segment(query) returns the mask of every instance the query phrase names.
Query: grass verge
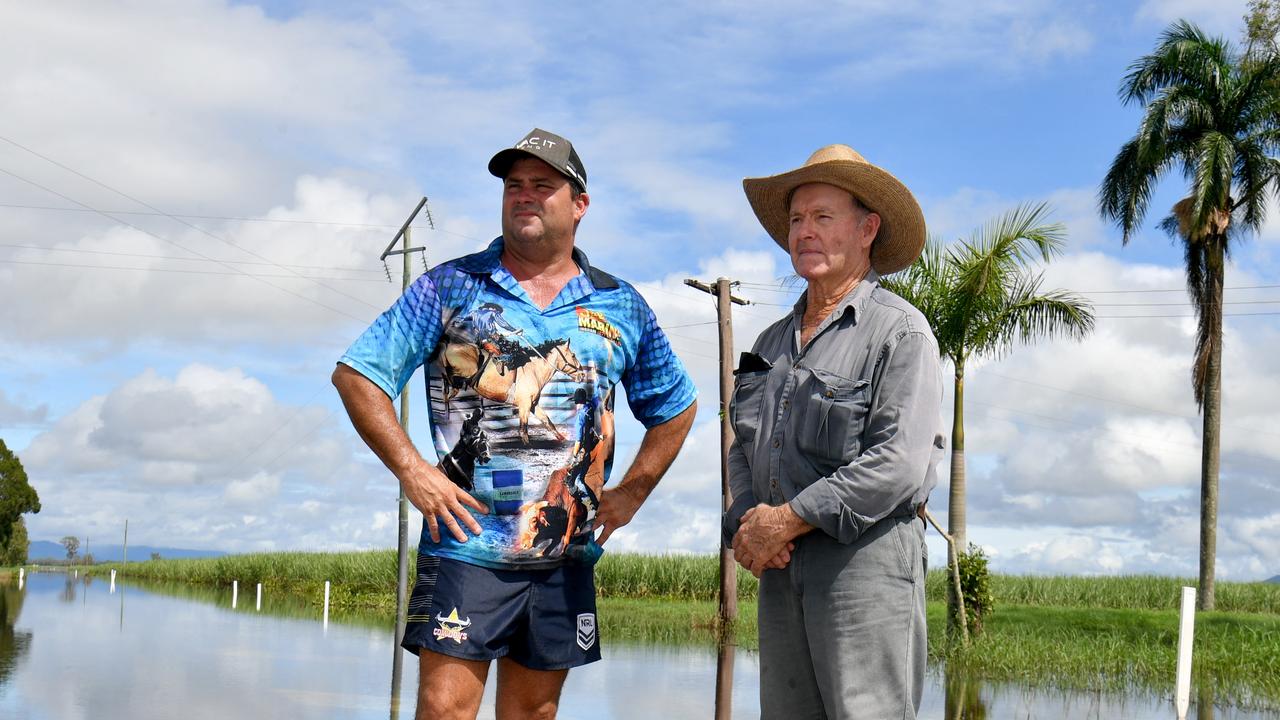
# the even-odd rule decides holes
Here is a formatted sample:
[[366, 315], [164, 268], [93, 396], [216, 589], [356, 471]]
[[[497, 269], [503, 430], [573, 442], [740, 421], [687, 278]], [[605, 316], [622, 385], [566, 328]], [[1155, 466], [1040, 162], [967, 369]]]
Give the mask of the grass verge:
[[[1177, 657], [1178, 612], [1170, 610], [1093, 609], [1019, 605], [998, 607], [982, 635], [967, 648], [947, 642], [940, 631], [945, 626], [945, 603], [931, 602], [928, 606], [931, 660], [944, 661], [949, 671], [958, 670], [971, 677], [1081, 690], [1120, 691], [1136, 687], [1171, 694]], [[1194, 646], [1193, 685], [1214, 688], [1219, 703], [1280, 711], [1280, 618], [1275, 615], [1213, 612], [1198, 614]]]

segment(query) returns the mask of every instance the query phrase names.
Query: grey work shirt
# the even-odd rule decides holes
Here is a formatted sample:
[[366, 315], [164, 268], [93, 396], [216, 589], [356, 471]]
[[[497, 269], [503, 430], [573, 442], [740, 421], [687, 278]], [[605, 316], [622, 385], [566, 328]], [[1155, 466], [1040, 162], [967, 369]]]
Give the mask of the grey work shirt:
[[937, 343], [924, 317], [914, 306], [880, 286], [878, 274], [871, 270], [816, 329], [807, 346], [801, 348], [800, 331], [808, 293], [801, 296], [792, 313], [767, 328], [756, 341], [752, 355], [744, 353], [737, 372], [730, 412], [736, 436], [729, 453], [729, 480], [733, 501], [723, 520], [726, 542], [730, 541], [746, 511], [760, 502], [775, 506], [788, 502], [800, 518], [843, 543], [852, 543], [874, 523], [886, 517], [910, 513], [926, 500], [936, 481], [935, 464], [942, 458], [944, 443], [941, 419], [942, 382]]

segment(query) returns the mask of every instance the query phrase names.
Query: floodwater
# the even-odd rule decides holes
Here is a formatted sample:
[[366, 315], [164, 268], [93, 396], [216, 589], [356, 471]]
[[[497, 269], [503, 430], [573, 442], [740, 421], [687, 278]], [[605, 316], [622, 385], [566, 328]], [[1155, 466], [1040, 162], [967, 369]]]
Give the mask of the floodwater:
[[[241, 588], [235, 610], [231, 606], [231, 593], [183, 587], [147, 587], [55, 573], [34, 573], [20, 590], [16, 579], [0, 585], [0, 718], [24, 720], [250, 718], [332, 719], [337, 718], [411, 718], [417, 688], [416, 659], [407, 654], [399, 700], [392, 695], [393, 627], [382, 619], [333, 615], [326, 625], [317, 606], [264, 596], [262, 612], [255, 610], [255, 588]], [[718, 654], [714, 646], [612, 645], [605, 636], [604, 661], [571, 672], [561, 697], [561, 719], [714, 718]], [[1008, 685], [979, 684], [931, 672], [919, 717], [934, 720], [1125, 718], [1171, 720], [1175, 715], [1171, 696], [1070, 693]], [[732, 719], [758, 719], [757, 654], [728, 647], [718, 659], [732, 681]], [[1193, 702], [1190, 718], [1235, 720], [1272, 716], [1210, 706], [1199, 716]], [[493, 685], [490, 681], [480, 717], [493, 717]]]

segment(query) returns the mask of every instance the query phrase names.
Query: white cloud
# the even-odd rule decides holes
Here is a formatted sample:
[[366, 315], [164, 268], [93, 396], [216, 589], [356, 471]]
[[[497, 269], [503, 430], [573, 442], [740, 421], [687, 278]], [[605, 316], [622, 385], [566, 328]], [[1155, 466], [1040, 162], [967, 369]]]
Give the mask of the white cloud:
[[[181, 11], [163, 3], [141, 1], [109, 6], [91, 2], [58, 5], [28, 4], [6, 13], [7, 42], [0, 44], [0, 59], [9, 81], [0, 84], [0, 100], [10, 111], [6, 134], [87, 174], [165, 207], [200, 195], [220, 201], [251, 199], [282, 177], [289, 147], [308, 142], [332, 143], [334, 151], [367, 155], [392, 142], [391, 124], [403, 117], [404, 79], [409, 77], [403, 58], [369, 27], [306, 16], [283, 22], [266, 17], [257, 7], [200, 0], [183, 4]], [[45, 177], [118, 205], [122, 199], [49, 166], [41, 166]], [[16, 148], [5, 146], [7, 158], [22, 157]], [[256, 148], [245, 143], [246, 135], [256, 138]], [[272, 156], [267, 162], [258, 154], [264, 150]]]
[[1146, 554], [1135, 549], [1131, 543], [1114, 539], [1098, 539], [1090, 536], [1067, 533], [1053, 535], [1059, 528], [1048, 528], [1045, 534], [1051, 537], [1018, 546], [1008, 552], [997, 552], [991, 564], [1000, 566], [1008, 571], [1029, 568], [1045, 574], [1102, 575], [1148, 572], [1154, 563], [1163, 562], [1165, 558]]
[[233, 480], [227, 486], [223, 496], [229, 504], [250, 507], [255, 507], [273, 500], [278, 496], [281, 485], [281, 478], [277, 475], [260, 472], [249, 478]]
[[28, 520], [34, 537], [112, 533], [122, 518], [132, 517], [140, 537], [151, 544], [245, 550], [260, 547], [296, 547], [300, 535], [316, 539], [330, 533], [329, 527], [344, 528], [325, 542], [350, 547], [389, 544], [393, 535], [379, 532], [368, 520], [378, 502], [394, 508], [395, 483], [342, 428], [333, 414], [319, 406], [282, 404], [265, 384], [237, 370], [190, 365], [171, 378], [148, 370], [102, 396], [91, 398], [38, 435], [20, 455], [45, 509]]
[[1243, 19], [1248, 13], [1247, 3], [1243, 0], [1146, 0], [1137, 11], [1137, 20], [1151, 21], [1166, 25], [1180, 19], [1185, 19], [1196, 23], [1212, 34], [1220, 34], [1233, 41], [1239, 41], [1244, 24]]
[[16, 401], [10, 398], [4, 389], [0, 388], [0, 428], [26, 426], [44, 424], [48, 415], [48, 406], [44, 404], [30, 408], [21, 400]]
[[[377, 259], [392, 232], [358, 225], [399, 223], [410, 198], [373, 195], [340, 179], [304, 177], [298, 181], [292, 205], [263, 208], [265, 218], [279, 222], [232, 222], [208, 235], [185, 226], [154, 232], [116, 226], [73, 239], [49, 243], [57, 252], [18, 249], [9, 256], [21, 262], [56, 263], [36, 266], [0, 265], [0, 280], [27, 302], [0, 305], [0, 326], [8, 337], [30, 343], [66, 342], [75, 345], [122, 347], [153, 339], [217, 345], [247, 341], [266, 344], [331, 341], [336, 335], [373, 318], [394, 300], [400, 284], [386, 282], [382, 265]], [[358, 224], [351, 226], [318, 226], [291, 222], [314, 219]], [[451, 235], [431, 241], [436, 248], [458, 245]]]

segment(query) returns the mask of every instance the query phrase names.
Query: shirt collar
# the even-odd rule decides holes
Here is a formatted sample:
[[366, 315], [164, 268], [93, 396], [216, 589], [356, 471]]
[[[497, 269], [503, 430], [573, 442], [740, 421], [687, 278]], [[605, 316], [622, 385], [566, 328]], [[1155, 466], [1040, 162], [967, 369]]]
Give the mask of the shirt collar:
[[[471, 274], [492, 275], [502, 268], [500, 260], [504, 246], [503, 238], [499, 236], [493, 240], [485, 250], [461, 258], [457, 264], [460, 269]], [[575, 246], [572, 250], [572, 258], [595, 289], [613, 289], [619, 287], [617, 281], [610, 275], [591, 266], [586, 254]]]
[[[880, 275], [873, 269], [868, 269], [866, 274], [846, 295], [835, 308], [827, 320], [823, 322], [823, 326], [843, 315], [847, 311], [853, 310], [855, 324], [862, 315], [864, 307], [873, 290], [879, 285]], [[807, 308], [808, 296], [807, 289], [798, 299], [793, 307], [793, 313], [798, 327]]]

